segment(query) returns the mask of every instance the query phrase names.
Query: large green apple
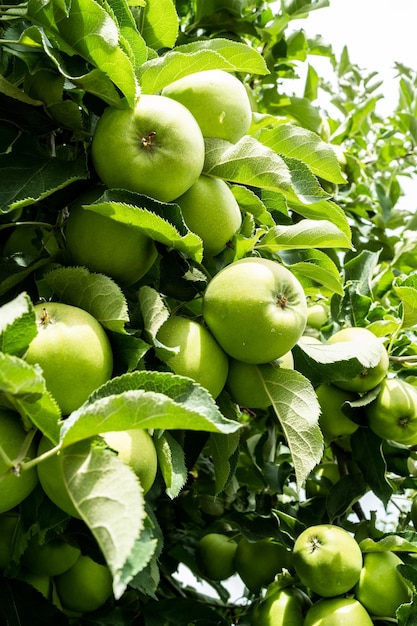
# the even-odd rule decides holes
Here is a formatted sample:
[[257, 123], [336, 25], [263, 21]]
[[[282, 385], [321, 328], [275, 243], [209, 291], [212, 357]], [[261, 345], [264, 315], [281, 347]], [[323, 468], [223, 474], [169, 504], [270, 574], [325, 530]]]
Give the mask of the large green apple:
[[18, 532], [18, 528], [19, 516], [14, 512], [7, 512], [0, 515], [0, 571], [6, 568], [13, 556], [15, 538]]
[[171, 316], [166, 320], [157, 333], [157, 339], [166, 346], [179, 349], [178, 353], [167, 359], [167, 365], [178, 375], [186, 376], [193, 379], [197, 383], [206, 388], [215, 399], [220, 394], [226, 382], [228, 371], [228, 358], [207, 328], [195, 321], [181, 316]]
[[308, 610], [302, 626], [373, 626], [373, 622], [369, 614], [359, 601], [353, 598], [345, 598], [324, 598], [313, 604], [313, 606]]
[[244, 537], [239, 540], [235, 555], [235, 566], [238, 574], [248, 589], [253, 593], [257, 594], [262, 588], [270, 584], [274, 579], [276, 575], [284, 569], [293, 570], [292, 558], [292, 554], [290, 550], [284, 546], [267, 539], [263, 539], [255, 541], [250, 541]]
[[216, 137], [234, 143], [247, 133], [252, 119], [251, 104], [246, 90], [242, 82], [237, 79], [234, 75], [225, 71], [215, 69], [194, 73], [179, 79], [163, 89], [161, 93], [185, 105], [191, 112], [200, 126], [204, 137]]
[[371, 615], [381, 617], [389, 617], [394, 618], [396, 611], [401, 604], [409, 602], [412, 597], [412, 590], [400, 573], [396, 567], [404, 562], [393, 552], [387, 551], [385, 552], [371, 552], [363, 554], [364, 564], [358, 581], [354, 589], [354, 595], [363, 605]]
[[85, 310], [64, 303], [49, 302], [45, 304], [38, 304], [34, 307], [37, 319], [38, 333], [29, 345], [25, 358], [28, 363], [40, 365], [48, 389], [54, 397], [65, 416], [85, 402], [91, 393], [111, 377], [113, 365], [113, 357], [109, 340], [103, 328], [97, 320]]
[[119, 223], [107, 217], [83, 207], [97, 200], [104, 191], [103, 187], [97, 186], [79, 197], [75, 203], [70, 206], [69, 216], [65, 224], [66, 243], [71, 262], [76, 265], [84, 266], [94, 272], [103, 273], [126, 285], [132, 285], [146, 274], [157, 258], [157, 251], [153, 240], [146, 236], [141, 231], [126, 224]]
[[[20, 472], [13, 472], [0, 454], [0, 514], [10, 510], [22, 502], [32, 491], [38, 482], [38, 478], [36, 470], [34, 467], [27, 470], [22, 469]], [[5, 453], [11, 461], [15, 461], [18, 457], [26, 438], [27, 434], [21, 423], [21, 419], [19, 414], [8, 410], [0, 409], [0, 445]], [[23, 460], [33, 459], [36, 455], [36, 444], [32, 441]]]
[[333, 462], [324, 462], [317, 465], [307, 477], [305, 485], [306, 494], [307, 498], [318, 497], [326, 497], [328, 494], [331, 488], [340, 478], [340, 471], [337, 463]]
[[62, 574], [76, 562], [81, 553], [78, 547], [67, 542], [61, 538], [55, 538], [50, 541], [41, 544], [38, 537], [33, 537], [30, 541], [22, 557], [22, 561], [25, 566], [31, 573], [41, 576], [54, 576]]
[[382, 349], [381, 357], [377, 365], [370, 368], [366, 368], [352, 379], [348, 380], [333, 381], [334, 385], [347, 390], [359, 393], [365, 393], [375, 387], [386, 377], [389, 365], [389, 359], [388, 352], [375, 335], [370, 330], [360, 327], [345, 328], [337, 332], [328, 339], [328, 344], [336, 344], [340, 342], [347, 342], [356, 343], [362, 345], [371, 344], [380, 344]]
[[220, 581], [225, 580], [234, 574], [236, 570], [234, 560], [237, 544], [233, 539], [221, 533], [212, 532], [205, 535], [200, 539], [197, 548], [197, 559], [202, 572], [207, 578], [216, 581]]
[[352, 589], [359, 579], [363, 561], [361, 549], [355, 539], [343, 528], [330, 524], [320, 524], [306, 528], [296, 539], [293, 550], [293, 561], [296, 572], [302, 583], [312, 591], [324, 597], [330, 597], [340, 595]]
[[409, 383], [398, 378], [386, 378], [382, 383], [379, 393], [376, 399], [364, 408], [368, 424], [372, 431], [383, 439], [390, 440], [407, 445], [413, 445], [417, 444], [417, 389]]
[[230, 358], [229, 361], [229, 371], [226, 386], [233, 400], [242, 407], [256, 409], [266, 408], [271, 405], [271, 399], [266, 390], [264, 384], [264, 376], [268, 377], [268, 367], [274, 367], [292, 369], [294, 368], [294, 362], [292, 352], [290, 351], [276, 361], [267, 365], [257, 365], [243, 362]]
[[212, 278], [207, 287], [203, 300], [203, 316], [209, 328], [226, 353], [237, 360], [255, 364], [268, 363], [279, 358], [291, 350], [302, 334], [306, 326], [307, 308], [305, 295], [301, 285], [295, 276], [289, 270], [279, 263], [271, 260], [257, 257], [248, 257], [239, 260], [225, 267]]
[[342, 407], [345, 402], [351, 402], [358, 399], [358, 396], [352, 392], [341, 389], [331, 384], [323, 383], [316, 388], [316, 394], [320, 405], [321, 413], [319, 417], [319, 424], [324, 437], [329, 442], [342, 440], [357, 430], [359, 426], [345, 415], [342, 410]]
[[109, 568], [105, 565], [96, 562], [87, 555], [81, 555], [73, 566], [60, 575], [55, 578], [56, 589], [60, 602], [65, 609], [82, 613], [96, 610], [108, 600], [112, 594], [112, 577]]
[[311, 605], [311, 601], [298, 587], [278, 588], [272, 586], [271, 590], [268, 590], [265, 596], [253, 611], [251, 621], [254, 626], [301, 626], [303, 623], [305, 610]]
[[202, 172], [205, 155], [204, 140], [199, 126], [190, 111], [180, 103], [160, 95], [141, 95], [133, 108], [121, 109], [109, 106], [98, 121], [93, 137], [91, 148], [92, 160], [100, 179], [108, 188], [122, 188], [143, 194], [164, 202], [170, 202], [181, 195], [195, 182]]
[[121, 431], [114, 431], [103, 433], [102, 435], [108, 446], [117, 452], [119, 458], [132, 468], [138, 477], [144, 492], [147, 493], [152, 486], [156, 476], [158, 464], [156, 449], [152, 437], [145, 429], [138, 428]]
[[176, 199], [176, 203], [180, 206], [184, 220], [190, 230], [202, 238], [205, 257], [213, 257], [222, 251], [241, 225], [242, 219], [240, 208], [229, 186], [222, 179], [201, 175], [197, 180], [183, 195]]

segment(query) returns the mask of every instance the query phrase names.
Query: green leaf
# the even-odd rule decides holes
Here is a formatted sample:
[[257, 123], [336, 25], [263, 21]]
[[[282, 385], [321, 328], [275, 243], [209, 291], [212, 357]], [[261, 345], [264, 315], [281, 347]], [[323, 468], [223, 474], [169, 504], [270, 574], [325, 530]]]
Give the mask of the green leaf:
[[400, 285], [398, 283], [393, 285], [393, 290], [401, 301], [402, 305], [402, 329], [414, 328], [417, 324], [417, 289], [413, 286], [408, 286], [404, 283]]
[[13, 408], [22, 416], [28, 427], [35, 426], [41, 430], [53, 443], [57, 443], [59, 439], [59, 422], [61, 414], [57, 404], [46, 388], [40, 367], [30, 365], [20, 358], [0, 352], [0, 405]]
[[339, 228], [331, 222], [327, 220], [317, 220], [303, 219], [293, 225], [288, 226], [280, 225], [275, 226], [269, 230], [256, 247], [271, 252], [277, 252], [280, 250], [287, 250], [313, 248], [351, 248], [351, 242]]
[[321, 460], [323, 452], [323, 438], [318, 423], [320, 408], [316, 395], [310, 381], [297, 371], [280, 368], [268, 364], [257, 366], [257, 372], [271, 401], [274, 410], [285, 436], [292, 455], [298, 488], [300, 488], [308, 475], [317, 463]]
[[62, 51], [71, 56], [77, 54], [102, 71], [113, 81], [125, 96], [132, 107], [138, 93], [138, 88], [134, 70], [131, 60], [122, 47], [122, 37], [117, 24], [108, 12], [96, 0], [72, 0], [69, 6], [65, 6], [58, 0], [51, 0], [46, 3], [42, 0], [28, 0], [28, 17], [36, 24], [43, 26], [52, 41], [57, 41]]
[[240, 433], [238, 430], [237, 432], [228, 434], [211, 433], [209, 443], [211, 455], [213, 461], [215, 473], [215, 493], [218, 494], [224, 490], [232, 474], [233, 465], [231, 461], [231, 458], [236, 451], [240, 440]]
[[370, 538], [366, 538], [360, 542], [360, 547], [363, 553], [372, 552], [383, 552], [387, 551], [400, 552], [410, 552], [414, 553], [417, 552], [417, 545], [411, 542], [397, 534], [390, 534], [377, 541]]
[[220, 412], [210, 394], [190, 379], [166, 372], [136, 371], [113, 379], [94, 392], [88, 401], [66, 419], [61, 429], [61, 439], [64, 446], [107, 431], [115, 431], [136, 428], [152, 428], [164, 430], [179, 429], [200, 430], [210, 432], [234, 432], [241, 427], [239, 423], [226, 419]]
[[125, 333], [124, 325], [129, 321], [128, 307], [125, 297], [119, 286], [110, 278], [102, 274], [91, 273], [86, 267], [66, 267], [53, 270], [44, 275], [44, 280], [51, 289], [58, 301], [84, 309], [99, 321], [106, 329], [121, 333]]
[[119, 27], [121, 34], [126, 41], [129, 47], [130, 57], [133, 65], [136, 71], [147, 58], [147, 50], [145, 42], [138, 29], [130, 7], [131, 3], [126, 0], [110, 0], [103, 3], [109, 14], [113, 16]]
[[75, 508], [87, 525], [97, 542], [113, 575], [113, 591], [116, 599], [120, 598], [128, 585], [123, 570], [127, 560], [144, 525], [145, 512], [143, 491], [138, 479], [131, 468], [109, 450], [98, 445], [94, 445], [88, 440], [73, 445], [61, 451], [64, 482]]
[[301, 282], [306, 293], [315, 296], [318, 289], [330, 296], [336, 293], [337, 294], [343, 295], [343, 280], [339, 270], [335, 264], [326, 253], [316, 249], [308, 249], [285, 253], [281, 253], [284, 262], [294, 273]]
[[160, 468], [165, 482], [167, 495], [172, 499], [176, 498], [186, 483], [188, 472], [185, 464], [184, 451], [180, 445], [168, 431], [154, 438], [156, 448], [158, 457], [158, 465]]
[[144, 15], [143, 20], [142, 34], [148, 46], [157, 50], [163, 48], [172, 48], [177, 40], [179, 29], [178, 17], [173, 0], [147, 0], [146, 4], [143, 10]]
[[275, 222], [272, 216], [260, 198], [251, 190], [245, 187], [238, 185], [232, 185], [231, 188], [232, 192], [242, 211], [253, 215], [257, 223], [266, 226], [274, 226]]
[[165, 304], [160, 294], [156, 290], [149, 286], [145, 285], [139, 289], [138, 297], [144, 322], [144, 328], [145, 332], [149, 337], [152, 344], [157, 350], [158, 357], [164, 360], [177, 353], [177, 349], [169, 348], [160, 343], [156, 336], [160, 328], [170, 315], [170, 311]]
[[351, 234], [349, 223], [346, 215], [342, 208], [335, 203], [329, 200], [322, 200], [310, 204], [306, 204], [296, 200], [291, 199], [289, 203], [292, 210], [305, 218], [315, 220], [326, 220], [330, 221], [345, 234], [350, 242]]
[[330, 520], [334, 520], [350, 512], [354, 503], [364, 496], [367, 490], [367, 485], [361, 474], [360, 472], [349, 474], [343, 476], [330, 488], [326, 503], [326, 507]]
[[345, 184], [346, 181], [342, 173], [335, 153], [331, 146], [323, 141], [317, 134], [305, 128], [292, 124], [281, 124], [271, 129], [262, 129], [258, 137], [259, 141], [281, 155], [297, 159], [306, 164], [316, 176], [336, 184]]
[[386, 476], [387, 466], [382, 453], [381, 444], [381, 439], [374, 434], [369, 428], [360, 428], [351, 435], [350, 439], [353, 458], [357, 463], [361, 470], [367, 485], [370, 487], [373, 492], [381, 501], [386, 509], [390, 499], [393, 494], [393, 488]]
[[16, 355], [20, 356], [30, 343], [37, 333], [36, 318], [31, 300], [26, 292], [22, 292], [11, 301], [0, 307], [0, 350], [5, 353]]

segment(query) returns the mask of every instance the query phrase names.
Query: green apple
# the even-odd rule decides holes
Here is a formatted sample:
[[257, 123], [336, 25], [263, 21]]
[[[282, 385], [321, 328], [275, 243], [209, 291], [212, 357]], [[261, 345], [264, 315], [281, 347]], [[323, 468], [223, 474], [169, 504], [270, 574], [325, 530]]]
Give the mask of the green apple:
[[292, 570], [293, 568], [291, 551], [283, 545], [274, 542], [268, 539], [263, 539], [255, 541], [250, 541], [243, 536], [238, 543], [235, 556], [235, 566], [238, 574], [248, 589], [253, 593], [257, 594], [262, 588], [270, 584], [278, 573], [282, 572], [283, 569]]
[[120, 431], [114, 431], [103, 433], [102, 435], [108, 446], [117, 452], [119, 458], [132, 468], [138, 477], [145, 494], [149, 491], [153, 484], [156, 476], [158, 464], [156, 449], [152, 438], [148, 431], [139, 428]]
[[53, 228], [48, 228], [44, 226], [35, 226], [31, 224], [18, 224], [10, 235], [5, 244], [3, 251], [4, 256], [7, 256], [18, 253], [38, 257], [42, 251], [46, 251], [51, 256], [56, 255], [59, 251], [59, 247], [53, 232]]
[[401, 604], [411, 601], [412, 596], [412, 592], [411, 588], [396, 568], [404, 562], [395, 553], [388, 551], [384, 552], [369, 552], [364, 554], [364, 564], [358, 581], [354, 589], [354, 595], [368, 611], [371, 615], [379, 617], [389, 617], [394, 618], [396, 611]]
[[373, 622], [369, 614], [359, 601], [353, 598], [323, 598], [317, 602], [308, 610], [302, 626], [373, 626]]
[[18, 529], [19, 518], [17, 514], [13, 512], [8, 512], [0, 515], [0, 571], [4, 570], [10, 562], [13, 556], [15, 539]]
[[72, 567], [62, 574], [55, 578], [56, 590], [60, 601], [63, 607], [68, 610], [84, 613], [93, 611], [99, 608], [109, 599], [112, 594], [112, 577], [109, 568], [105, 565], [96, 562], [87, 555], [81, 555]]
[[254, 608], [252, 615], [251, 623], [255, 626], [301, 626], [303, 623], [305, 610], [311, 605], [311, 600], [299, 589], [295, 587], [279, 588], [273, 586], [267, 592], [264, 598]]
[[40, 576], [54, 576], [62, 574], [74, 564], [81, 554], [80, 549], [76, 546], [69, 543], [58, 537], [44, 543], [40, 543], [38, 537], [33, 537], [30, 541], [22, 557], [22, 561], [25, 566], [32, 574]]
[[161, 95], [145, 95], [140, 96], [133, 108], [121, 109], [109, 106], [98, 121], [92, 140], [91, 151], [93, 164], [102, 182], [109, 188], [122, 188], [149, 196], [163, 202], [170, 202], [181, 195], [195, 182], [202, 172], [205, 155], [204, 140], [199, 126], [190, 111], [180, 103]]
[[311, 472], [306, 480], [305, 489], [307, 498], [318, 497], [325, 497], [329, 494], [330, 489], [340, 478], [340, 472], [337, 463], [333, 462], [324, 462], [317, 465]]
[[296, 539], [293, 550], [293, 559], [295, 570], [302, 583], [312, 591], [324, 597], [330, 597], [343, 594], [352, 589], [359, 579], [363, 561], [361, 549], [355, 539], [343, 528], [330, 524], [320, 524], [306, 528]]
[[28, 583], [29, 584], [42, 594], [45, 598], [49, 599], [51, 592], [51, 580], [49, 576], [45, 575], [34, 574], [33, 572], [28, 571], [24, 571], [19, 574], [18, 579]]
[[382, 383], [377, 398], [364, 408], [368, 424], [372, 431], [384, 440], [391, 440], [406, 445], [413, 445], [417, 444], [417, 389], [409, 383], [399, 378], [386, 378]]
[[208, 578], [215, 581], [220, 581], [225, 580], [235, 573], [234, 557], [237, 547], [237, 543], [231, 538], [221, 533], [212, 532], [205, 535], [201, 538], [197, 546], [197, 559], [203, 574]]
[[191, 74], [177, 80], [164, 88], [162, 94], [169, 97], [186, 106], [191, 112], [200, 126], [204, 137], [215, 137], [234, 143], [248, 132], [252, 118], [251, 104], [246, 90], [242, 82], [232, 74], [223, 70], [214, 69]]
[[211, 257], [220, 253], [238, 230], [242, 222], [242, 215], [238, 204], [229, 186], [222, 179], [201, 175], [197, 180], [184, 194], [174, 201], [180, 206], [184, 220], [189, 229], [201, 237], [203, 244], [204, 253], [205, 257]]
[[[68, 491], [64, 477], [62, 462], [62, 458], [60, 454], [55, 454], [38, 463], [37, 468], [38, 477], [43, 490], [50, 500], [58, 507], [72, 517], [81, 518], [73, 503]], [[38, 456], [50, 451], [54, 446], [44, 434], [40, 439], [37, 452]]]
[[157, 258], [157, 251], [153, 240], [146, 236], [141, 231], [126, 224], [116, 222], [110, 218], [99, 214], [84, 207], [98, 199], [104, 191], [104, 187], [98, 186], [80, 196], [74, 204], [70, 206], [69, 216], [65, 224], [66, 243], [71, 262], [76, 265], [85, 266], [91, 271], [105, 274], [125, 285], [130, 285], [136, 282], [146, 274]]
[[67, 415], [84, 403], [92, 392], [111, 377], [113, 365], [112, 349], [108, 338], [103, 328], [97, 320], [85, 310], [64, 303], [49, 302], [45, 304], [38, 304], [34, 307], [39, 332], [29, 345], [25, 358], [29, 364], [38, 364], [42, 369], [47, 387], [57, 402], [63, 414]]
[[342, 407], [345, 402], [351, 402], [358, 399], [358, 396], [352, 392], [341, 389], [331, 384], [323, 383], [316, 388], [316, 394], [320, 405], [321, 413], [319, 417], [319, 424], [324, 437], [328, 442], [341, 440], [350, 435], [360, 427], [342, 412]]
[[328, 344], [336, 344], [340, 342], [346, 342], [357, 343], [363, 346], [367, 344], [380, 344], [383, 352], [377, 365], [373, 367], [365, 369], [352, 379], [348, 380], [333, 381], [334, 385], [347, 390], [359, 393], [365, 393], [376, 387], [387, 375], [389, 364], [389, 357], [386, 348], [381, 344], [379, 339], [368, 329], [360, 327], [345, 328], [337, 332], [328, 339]]
[[328, 319], [329, 311], [327, 306], [320, 302], [318, 302], [313, 304], [308, 307], [307, 320], [307, 326], [318, 330], [325, 324]]
[[[36, 470], [34, 467], [27, 470], [23, 468], [19, 471], [15, 472], [6, 464], [5, 460], [0, 454], [0, 513], [6, 512], [12, 509], [23, 501], [32, 491], [38, 483], [38, 478]], [[13, 462], [17, 460], [20, 453], [25, 442], [27, 434], [22, 425], [20, 415], [16, 412], [5, 410], [0, 408], [0, 445], [7, 456]], [[32, 441], [23, 460], [33, 459], [36, 455], [36, 444]]]
[[225, 387], [228, 371], [228, 358], [207, 328], [195, 321], [185, 317], [173, 315], [164, 322], [157, 334], [157, 339], [166, 346], [179, 349], [177, 353], [167, 359], [166, 363], [177, 375], [186, 376], [193, 379], [197, 383], [206, 388], [215, 399]]
[[257, 365], [243, 362], [230, 358], [229, 361], [229, 371], [226, 386], [233, 400], [242, 407], [256, 409], [266, 408], [271, 405], [271, 400], [264, 386], [264, 375], [268, 377], [268, 368], [274, 367], [290, 369], [294, 369], [294, 362], [292, 352], [290, 351], [276, 361], [267, 365]]
[[307, 310], [306, 298], [302, 286], [292, 272], [279, 263], [271, 260], [257, 257], [246, 257], [228, 265], [218, 272], [208, 284], [203, 299], [203, 315], [207, 325], [220, 345], [226, 353], [237, 360], [255, 364], [268, 363], [279, 358], [291, 350], [303, 333], [306, 324]]

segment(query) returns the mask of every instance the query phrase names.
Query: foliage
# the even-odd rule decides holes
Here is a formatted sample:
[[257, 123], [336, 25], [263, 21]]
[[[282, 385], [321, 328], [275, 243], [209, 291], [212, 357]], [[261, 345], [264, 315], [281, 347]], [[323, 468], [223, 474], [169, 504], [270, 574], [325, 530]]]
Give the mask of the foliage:
[[[390, 374], [417, 385], [417, 222], [409, 199], [403, 199], [402, 178], [413, 176], [416, 165], [417, 75], [413, 69], [398, 64], [399, 106], [385, 119], [378, 114], [381, 82], [375, 72], [368, 75], [350, 61], [347, 48], [338, 59], [318, 35], [307, 36], [309, 12], [327, 7], [327, 0], [216, 0], [58, 1], [29, 0], [0, 6], [0, 242], [24, 224], [33, 225], [33, 250], [2, 255], [0, 265], [0, 405], [18, 411], [31, 439], [46, 433], [63, 459], [65, 482], [81, 519], [71, 518], [50, 503], [39, 486], [20, 506], [21, 533], [15, 539], [13, 559], [0, 581], [0, 619], [7, 624], [83, 623], [158, 626], [201, 624], [248, 624], [256, 597], [248, 593], [236, 603], [225, 584], [208, 580], [216, 596], [215, 600], [177, 581], [177, 566], [184, 563], [200, 579], [205, 579], [195, 557], [199, 539], [210, 531], [253, 541], [268, 538], [291, 549], [302, 528], [321, 523], [337, 523], [355, 534], [364, 550], [395, 550], [408, 556], [401, 572], [416, 585], [417, 573], [410, 554], [417, 551], [417, 537], [409, 517], [410, 499], [417, 489], [416, 450], [377, 438], [366, 425], [365, 411], [378, 389], [346, 407], [347, 415], [360, 425], [346, 447], [324, 441], [318, 423], [320, 410], [314, 390], [319, 384], [352, 377], [378, 362], [379, 353], [361, 345], [345, 347], [299, 342], [294, 348], [295, 370], [259, 368], [272, 407], [256, 411], [236, 406], [225, 389], [216, 400], [194, 381], [169, 372], [164, 362], [171, 349], [156, 340], [157, 332], [172, 310], [201, 320], [202, 295], [209, 279], [227, 264], [252, 254], [281, 261], [299, 279], [310, 302], [322, 301], [330, 305], [330, 317], [320, 330], [306, 331], [323, 342], [343, 326], [364, 326], [380, 337], [390, 354]], [[69, 205], [98, 180], [90, 159], [91, 138], [98, 119], [107, 105], [128, 109], [141, 93], [156, 93], [176, 79], [208, 68], [234, 71], [246, 85], [255, 109], [250, 132], [235, 144], [207, 138], [204, 173], [227, 180], [242, 210], [243, 224], [226, 249], [213, 259], [204, 259], [201, 239], [186, 227], [178, 204], [162, 203], [126, 190], [107, 190], [89, 209], [144, 232], [156, 242], [159, 259], [139, 283], [127, 288], [108, 277], [71, 265], [65, 245], [64, 227]], [[50, 298], [86, 309], [102, 323], [111, 340], [115, 361], [114, 377], [64, 420], [45, 386], [41, 370], [24, 362], [25, 350], [37, 332], [32, 304]], [[78, 540], [83, 552], [104, 558], [112, 572], [114, 597], [90, 617], [70, 617], [19, 579], [20, 558], [30, 537], [64, 532]], [[101, 444], [102, 431], [150, 428], [158, 451], [159, 475], [145, 498], [129, 470]], [[342, 476], [325, 497], [305, 498], [304, 481], [319, 461], [336, 459]], [[384, 507], [396, 506], [395, 520], [388, 527], [362, 509], [360, 499], [371, 491]], [[335, 81], [326, 83], [314, 68], [314, 57], [327, 57]], [[414, 602], [399, 609], [398, 625], [415, 623], [417, 612]], [[45, 231], [58, 242], [51, 254], [45, 240]], [[19, 466], [22, 471], [42, 461], [35, 459]], [[325, 108], [323, 94], [331, 101]]]

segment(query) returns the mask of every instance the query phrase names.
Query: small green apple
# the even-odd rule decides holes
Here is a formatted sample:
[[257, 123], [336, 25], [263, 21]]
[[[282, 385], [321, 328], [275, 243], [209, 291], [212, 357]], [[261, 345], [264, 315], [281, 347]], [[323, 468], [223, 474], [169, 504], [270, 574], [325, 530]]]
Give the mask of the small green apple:
[[201, 237], [203, 244], [204, 253], [205, 257], [211, 257], [220, 253], [225, 247], [227, 243], [238, 230], [242, 222], [242, 215], [238, 204], [229, 186], [222, 179], [201, 175], [197, 180], [183, 195], [176, 199], [176, 203], [180, 206], [184, 220], [189, 229]]
[[185, 317], [172, 315], [164, 322], [157, 334], [157, 339], [166, 346], [179, 349], [178, 353], [167, 359], [166, 363], [177, 375], [186, 376], [193, 379], [197, 383], [206, 388], [215, 399], [220, 394], [226, 382], [228, 371], [228, 358], [207, 328], [195, 321]]
[[50, 541], [43, 543], [39, 543], [39, 537], [33, 537], [30, 541], [22, 557], [22, 561], [25, 566], [32, 574], [42, 576], [54, 576], [62, 574], [74, 564], [81, 554], [80, 549], [76, 546], [69, 543], [58, 537]]
[[244, 537], [239, 540], [235, 555], [235, 566], [238, 574], [248, 589], [253, 593], [258, 593], [264, 587], [268, 586], [283, 569], [292, 570], [293, 568], [291, 551], [283, 545], [274, 542], [268, 539], [262, 539], [255, 541], [250, 541]]
[[49, 599], [51, 592], [51, 587], [52, 583], [50, 577], [46, 575], [41, 575], [28, 571], [24, 571], [19, 574], [18, 579], [28, 583], [29, 584], [42, 594], [45, 598]]
[[257, 365], [243, 362], [230, 358], [229, 361], [229, 371], [226, 386], [233, 400], [242, 407], [254, 409], [259, 409], [266, 408], [271, 405], [271, 400], [265, 388], [263, 375], [268, 376], [268, 367], [274, 367], [290, 369], [294, 369], [294, 362], [292, 352], [290, 351], [276, 361], [267, 365]]
[[92, 140], [91, 153], [94, 167], [103, 183], [109, 188], [122, 188], [145, 195], [164, 202], [170, 202], [181, 195], [195, 182], [202, 172], [205, 155], [204, 140], [199, 126], [190, 111], [180, 103], [161, 95], [152, 95], [142, 94], [133, 108], [120, 109], [115, 107], [108, 107], [98, 121]]
[[333, 462], [324, 462], [317, 465], [307, 477], [305, 486], [307, 498], [318, 497], [325, 497], [329, 494], [330, 489], [340, 478], [340, 472], [337, 463]]
[[350, 435], [360, 427], [342, 412], [342, 407], [345, 402], [351, 402], [358, 399], [358, 396], [352, 392], [341, 389], [331, 384], [323, 383], [315, 389], [320, 406], [321, 412], [319, 419], [319, 424], [324, 437], [328, 442], [341, 440]]
[[91, 204], [101, 196], [105, 188], [101, 186], [97, 186], [82, 195], [70, 207], [69, 216], [65, 223], [66, 246], [73, 264], [87, 267], [91, 271], [105, 274], [125, 285], [130, 285], [141, 279], [149, 270], [157, 258], [157, 252], [154, 242], [139, 230], [87, 209], [85, 205]]
[[18, 253], [36, 257], [40, 255], [43, 250], [51, 256], [56, 255], [59, 251], [59, 247], [52, 228], [44, 226], [35, 226], [31, 224], [17, 224], [6, 242], [3, 251], [3, 255], [7, 256]]
[[252, 118], [251, 103], [243, 83], [232, 74], [223, 70], [214, 69], [194, 73], [179, 79], [165, 87], [162, 91], [162, 95], [167, 96], [181, 103], [189, 109], [199, 124], [204, 137], [214, 137], [235, 143], [248, 132]]
[[391, 440], [406, 445], [413, 445], [417, 444], [417, 390], [414, 386], [399, 378], [386, 378], [381, 384], [380, 390], [376, 399], [364, 408], [368, 424], [372, 431], [384, 440]]
[[291, 350], [303, 333], [306, 324], [307, 310], [306, 298], [301, 285], [295, 276], [289, 270], [279, 263], [271, 260], [257, 257], [246, 257], [228, 265], [218, 272], [208, 284], [203, 300], [203, 316], [209, 328], [225, 352], [236, 360], [255, 364], [268, 363], [276, 360]]
[[371, 615], [379, 617], [389, 617], [394, 618], [396, 611], [401, 604], [411, 601], [412, 596], [412, 592], [411, 588], [396, 568], [404, 562], [395, 553], [388, 551], [384, 552], [369, 552], [364, 554], [364, 562], [360, 577], [354, 589], [354, 595], [368, 611]]
[[10, 562], [13, 556], [14, 547], [16, 534], [18, 529], [19, 519], [18, 515], [14, 512], [8, 512], [0, 515], [0, 571], [4, 570]]
[[324, 598], [313, 604], [313, 606], [308, 610], [302, 626], [373, 626], [373, 622], [369, 614], [359, 601], [353, 598], [345, 598]]
[[365, 369], [352, 379], [348, 380], [333, 381], [333, 384], [343, 389], [359, 393], [365, 393], [376, 387], [387, 375], [389, 364], [389, 357], [386, 348], [381, 344], [379, 340], [370, 330], [360, 327], [345, 328], [337, 332], [328, 339], [328, 344], [336, 344], [339, 342], [347, 342], [358, 343], [362, 345], [371, 344], [380, 344], [382, 351], [380, 359], [377, 365], [373, 367]]
[[303, 624], [304, 614], [307, 608], [311, 605], [311, 601], [308, 597], [302, 590], [295, 587], [280, 588], [273, 585], [268, 590], [265, 596], [254, 608], [252, 615], [251, 623], [255, 626], [300, 626]]
[[363, 563], [362, 552], [354, 537], [341, 527], [330, 524], [320, 524], [306, 528], [296, 539], [293, 550], [293, 559], [295, 570], [302, 583], [312, 591], [324, 597], [330, 597], [343, 594], [352, 589], [359, 579]]
[[313, 304], [308, 307], [307, 318], [307, 326], [318, 330], [325, 324], [328, 319], [329, 311], [327, 306], [324, 303], [318, 302]]
[[231, 538], [221, 533], [212, 532], [205, 535], [200, 539], [197, 548], [197, 559], [203, 574], [208, 578], [215, 581], [220, 581], [225, 580], [233, 575], [236, 570], [234, 563], [234, 557], [237, 547], [237, 543]]
[[121, 431], [114, 431], [103, 433], [102, 435], [108, 446], [117, 452], [119, 458], [132, 468], [138, 477], [145, 494], [149, 491], [153, 484], [156, 476], [158, 464], [156, 449], [152, 437], [145, 429], [138, 428]]
[[87, 555], [81, 555], [72, 567], [62, 574], [55, 578], [56, 589], [60, 602], [65, 609], [82, 613], [94, 611], [100, 607], [109, 599], [112, 594], [112, 577], [109, 568], [105, 565], [96, 562]]
[[38, 333], [29, 345], [25, 358], [28, 363], [39, 365], [42, 369], [47, 388], [54, 397], [64, 415], [69, 414], [85, 402], [91, 393], [111, 377], [113, 365], [112, 349], [108, 338], [103, 328], [97, 320], [85, 310], [66, 304], [54, 302], [43, 304], [37, 304], [34, 308], [37, 320]]
[[[36, 468], [25, 469], [15, 472], [7, 465], [3, 457], [0, 454], [0, 513], [6, 512], [12, 509], [23, 501], [32, 491], [38, 483], [38, 479]], [[20, 414], [0, 408], [0, 444], [4, 452], [11, 461], [15, 461], [20, 453], [26, 439], [27, 434], [22, 425]], [[30, 445], [23, 460], [33, 459], [36, 455], [36, 445], [33, 439]]]

